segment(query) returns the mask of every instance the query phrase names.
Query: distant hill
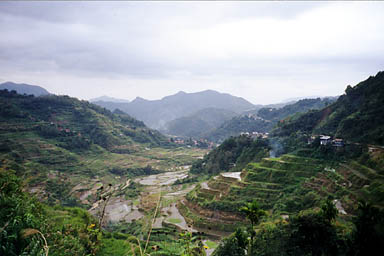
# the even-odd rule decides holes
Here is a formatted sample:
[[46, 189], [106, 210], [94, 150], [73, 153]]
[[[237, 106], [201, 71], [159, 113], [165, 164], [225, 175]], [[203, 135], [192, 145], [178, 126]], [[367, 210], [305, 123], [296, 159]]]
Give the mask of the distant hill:
[[167, 123], [166, 126], [167, 128], [166, 133], [172, 135], [182, 136], [189, 137], [199, 137], [203, 134], [220, 126], [224, 122], [228, 120], [237, 115], [235, 112], [223, 109], [210, 108], [200, 110], [193, 114], [189, 116], [178, 118]]
[[99, 101], [94, 103], [104, 107], [112, 111], [117, 108], [142, 121], [151, 128], [160, 129], [166, 129], [166, 123], [175, 119], [191, 115], [202, 109], [213, 108], [223, 109], [235, 112], [239, 114], [247, 110], [254, 108], [254, 105], [242, 98], [233, 96], [229, 94], [221, 93], [211, 90], [207, 90], [202, 92], [190, 93], [180, 92], [174, 95], [165, 97], [160, 100], [148, 100], [138, 97], [130, 103], [125, 103], [103, 102]]
[[87, 150], [93, 145], [97, 145], [109, 151], [120, 151], [122, 145], [132, 146], [133, 144], [146, 143], [157, 146], [168, 143], [166, 138], [158, 132], [147, 128], [144, 123], [133, 118], [126, 114], [119, 113], [115, 114], [99, 106], [90, 103], [66, 96], [47, 95], [38, 97], [26, 96], [4, 90], [0, 91], [0, 128], [4, 131], [9, 131], [16, 135], [26, 131], [31, 132], [33, 137], [53, 140], [57, 146], [70, 150], [78, 151]]
[[217, 128], [204, 134], [203, 137], [211, 141], [218, 142], [219, 143], [232, 136], [236, 136], [243, 132], [259, 132], [264, 133], [269, 131], [274, 127], [275, 123], [268, 120], [265, 120], [253, 115], [241, 115], [233, 118], [225, 122]]
[[32, 95], [37, 96], [46, 95], [50, 94], [47, 90], [39, 86], [35, 85], [23, 84], [19, 84], [11, 82], [6, 82], [1, 84], [0, 85], [0, 90], [2, 90], [6, 89], [9, 91], [15, 90], [17, 93], [22, 94]]
[[[326, 98], [324, 99], [319, 98], [315, 99], [304, 99], [292, 104], [279, 108], [268, 107], [259, 109], [257, 115], [249, 114], [237, 116], [225, 122], [216, 129], [205, 134], [204, 137], [213, 141], [220, 142], [231, 136], [236, 136], [243, 132], [259, 132], [263, 133], [271, 131], [273, 127], [277, 124], [277, 122], [291, 115], [306, 112], [311, 109], [320, 109], [335, 101], [333, 98]], [[248, 113], [252, 113], [249, 110]]]
[[95, 102], [102, 101], [106, 102], [121, 103], [129, 103], [130, 101], [125, 99], [121, 99], [110, 97], [105, 95], [103, 96], [102, 96], [88, 100], [91, 102]]
[[285, 106], [280, 108], [261, 108], [258, 112], [258, 116], [266, 120], [269, 120], [275, 122], [279, 121], [293, 114], [300, 113], [304, 113], [312, 109], [321, 109], [330, 104], [334, 102], [337, 98], [325, 98], [323, 99], [319, 98], [314, 99], [303, 99], [291, 104]]
[[379, 72], [376, 76], [372, 76], [353, 87], [349, 86], [346, 89], [344, 95], [340, 96], [336, 102], [323, 109], [312, 111], [303, 115], [287, 120], [275, 132], [276, 135], [283, 136], [289, 136], [294, 133], [301, 132], [306, 133], [327, 134], [347, 139], [347, 140], [356, 142], [369, 143], [384, 145], [384, 106], [383, 102], [384, 96], [384, 72]]

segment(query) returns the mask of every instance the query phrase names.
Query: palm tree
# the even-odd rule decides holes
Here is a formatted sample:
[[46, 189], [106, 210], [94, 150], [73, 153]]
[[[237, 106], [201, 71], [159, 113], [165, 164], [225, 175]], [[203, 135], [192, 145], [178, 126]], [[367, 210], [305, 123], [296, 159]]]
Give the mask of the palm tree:
[[252, 255], [252, 246], [255, 234], [254, 227], [256, 225], [259, 223], [261, 218], [266, 215], [266, 211], [262, 210], [256, 200], [252, 201], [254, 202], [249, 202], [239, 209], [241, 213], [242, 212], [245, 213], [246, 217], [250, 220], [251, 224], [251, 229], [250, 234], [251, 232], [251, 238], [248, 245], [247, 255]]
[[241, 212], [245, 213], [246, 217], [250, 220], [252, 228], [253, 231], [254, 226], [258, 224], [261, 218], [262, 217], [266, 215], [266, 211], [262, 210], [256, 200], [254, 200], [254, 201], [250, 203], [251, 202], [246, 203], [243, 207], [240, 208], [240, 212]]

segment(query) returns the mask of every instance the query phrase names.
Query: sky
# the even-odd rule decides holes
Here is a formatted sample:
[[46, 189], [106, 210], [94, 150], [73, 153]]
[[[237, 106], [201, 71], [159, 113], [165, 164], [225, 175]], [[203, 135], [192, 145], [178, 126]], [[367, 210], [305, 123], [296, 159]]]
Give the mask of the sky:
[[266, 104], [279, 102], [291, 98], [311, 96], [333, 96], [343, 94], [347, 85], [354, 85], [384, 69], [384, 2], [295, 2], [291, 1], [255, 2], [244, 1], [204, 2], [200, 1], [176, 2], [123, 1], [115, 2], [68, 1], [58, 2], [8, 2], [0, 1], [0, 83], [8, 81], [40, 85], [52, 93], [86, 99], [107, 95], [112, 97], [132, 100], [137, 96], [152, 100], [182, 91], [195, 92], [211, 89], [241, 97], [255, 104]]

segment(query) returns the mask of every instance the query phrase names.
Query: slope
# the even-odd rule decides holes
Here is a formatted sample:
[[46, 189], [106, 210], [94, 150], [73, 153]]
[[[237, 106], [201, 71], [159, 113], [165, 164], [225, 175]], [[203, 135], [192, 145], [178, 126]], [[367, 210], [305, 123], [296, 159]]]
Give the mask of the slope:
[[[105, 183], [115, 184], [123, 182], [133, 176], [152, 174], [171, 169], [177, 166], [190, 164], [196, 157], [201, 155], [200, 151], [192, 149], [176, 148], [170, 144], [166, 138], [158, 132], [148, 128], [141, 122], [125, 114], [115, 114], [98, 106], [66, 96], [58, 96], [52, 95], [36, 97], [20, 95], [12, 92], [0, 91], [0, 157], [2, 167], [15, 170], [17, 174], [27, 180], [30, 190], [51, 203], [60, 203], [64, 205], [78, 205], [83, 193], [85, 199], [95, 191], [91, 189]], [[81, 193], [74, 193], [74, 187], [83, 181], [87, 186], [79, 188]], [[87, 193], [88, 186], [91, 191]]]
[[171, 121], [166, 124], [167, 129], [166, 132], [168, 134], [180, 136], [191, 137], [201, 137], [201, 134], [216, 128], [224, 122], [228, 120], [237, 115], [235, 112], [223, 109], [211, 108], [200, 110], [193, 114], [189, 116], [181, 117]]
[[22, 94], [32, 95], [36, 96], [47, 95], [50, 93], [47, 90], [39, 86], [35, 85], [23, 84], [19, 84], [11, 82], [6, 82], [1, 84], [0, 85], [0, 90], [5, 90], [5, 89], [9, 91], [15, 90], [17, 93]]
[[118, 108], [132, 116], [142, 121], [150, 127], [158, 129], [164, 129], [166, 123], [177, 118], [190, 115], [200, 110], [208, 108], [216, 108], [223, 109], [239, 113], [253, 108], [252, 104], [242, 98], [233, 96], [228, 94], [221, 93], [211, 90], [201, 91], [203, 92], [191, 93], [180, 92], [174, 95], [165, 97], [160, 100], [146, 100], [138, 97], [130, 103], [96, 102], [94, 103], [112, 110]]
[[384, 107], [383, 103], [384, 93], [384, 72], [379, 72], [376, 76], [370, 77], [366, 80], [361, 82], [354, 87], [348, 86], [344, 95], [340, 96], [338, 100], [333, 104], [321, 110], [313, 111], [300, 116], [288, 120], [275, 131], [275, 134], [279, 136], [289, 136], [297, 132], [319, 134], [327, 134], [346, 139], [352, 142], [368, 143], [382, 145], [384, 144]]
[[248, 133], [256, 132], [263, 133], [270, 132], [275, 125], [281, 120], [286, 118], [289, 116], [300, 113], [304, 113], [312, 109], [320, 109], [332, 103], [335, 99], [331, 98], [306, 99], [300, 100], [292, 104], [286, 105], [280, 108], [266, 107], [262, 108], [257, 111], [257, 115], [251, 114], [237, 116], [225, 122], [220, 126], [214, 130], [206, 133], [202, 136], [212, 141], [220, 142], [231, 136], [236, 136], [243, 132], [250, 132]]

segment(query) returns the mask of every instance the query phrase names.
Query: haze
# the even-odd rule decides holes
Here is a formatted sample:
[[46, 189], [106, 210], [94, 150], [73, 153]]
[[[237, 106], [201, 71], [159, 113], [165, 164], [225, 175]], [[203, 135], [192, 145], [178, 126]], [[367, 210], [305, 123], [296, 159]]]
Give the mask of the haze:
[[242, 97], [257, 105], [278, 102], [288, 98], [311, 96], [329, 96], [342, 94], [348, 84], [353, 85], [384, 68], [384, 2], [172, 2], [0, 2], [0, 82], [11, 81], [21, 83], [37, 84], [56, 94], [65, 94], [83, 99], [89, 99], [104, 95], [131, 100], [138, 96], [148, 99], [158, 99], [179, 91], [194, 92], [211, 89]]

